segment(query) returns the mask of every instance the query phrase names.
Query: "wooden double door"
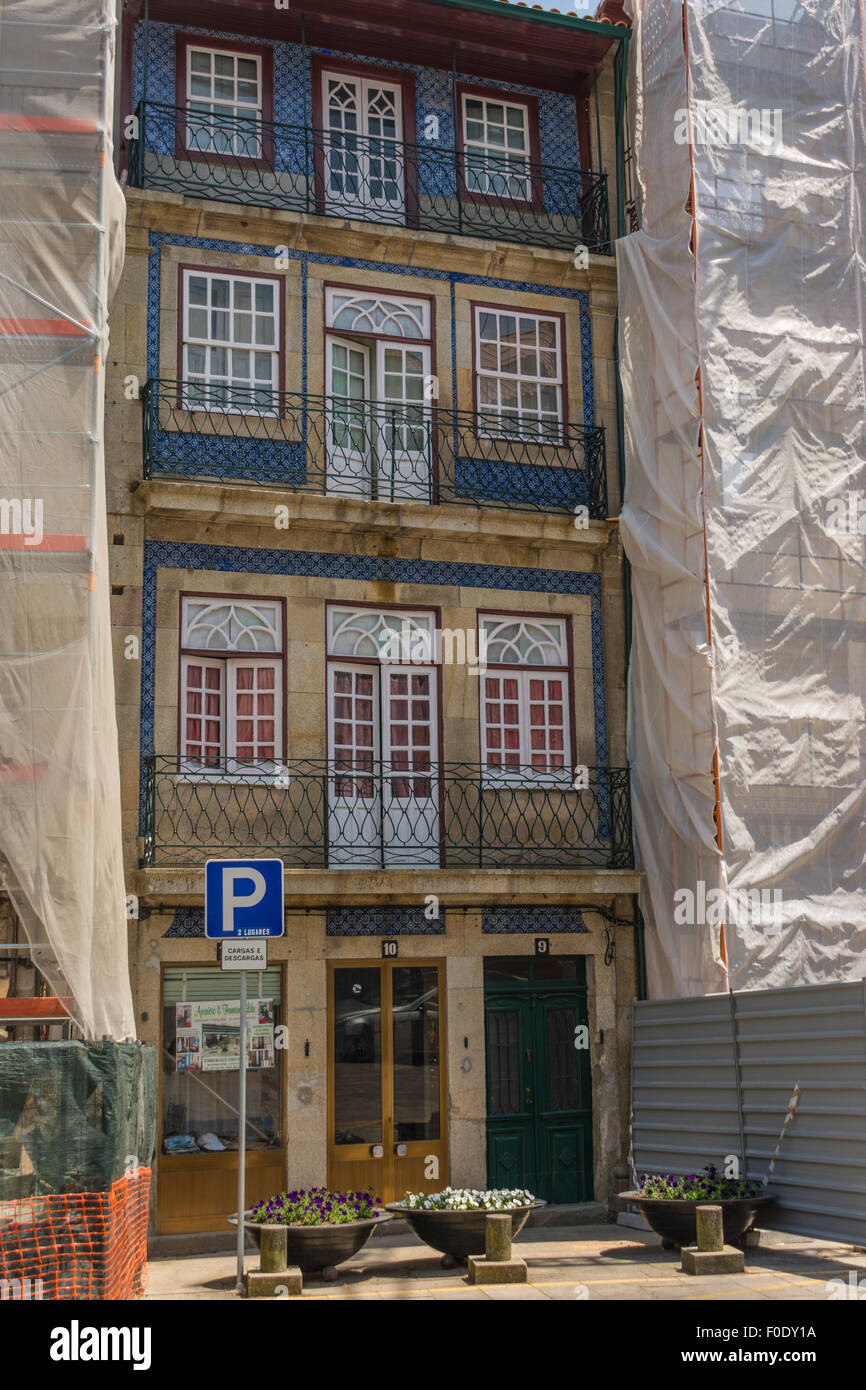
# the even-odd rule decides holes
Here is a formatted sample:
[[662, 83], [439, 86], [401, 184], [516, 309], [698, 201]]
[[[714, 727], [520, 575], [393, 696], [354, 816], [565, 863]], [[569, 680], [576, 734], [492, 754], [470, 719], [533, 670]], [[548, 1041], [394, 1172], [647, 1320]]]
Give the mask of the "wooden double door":
[[526, 1188], [548, 1202], [569, 1203], [591, 1200], [593, 1193], [591, 1093], [585, 965], [585, 957], [503, 957], [484, 960], [487, 1073], [487, 1158], [489, 1187]]
[[364, 963], [355, 964], [331, 963], [329, 970], [328, 1184], [332, 1189], [373, 1189], [373, 1195], [385, 1201], [399, 1199], [407, 1190], [433, 1192], [448, 1184], [443, 964], [435, 961]]

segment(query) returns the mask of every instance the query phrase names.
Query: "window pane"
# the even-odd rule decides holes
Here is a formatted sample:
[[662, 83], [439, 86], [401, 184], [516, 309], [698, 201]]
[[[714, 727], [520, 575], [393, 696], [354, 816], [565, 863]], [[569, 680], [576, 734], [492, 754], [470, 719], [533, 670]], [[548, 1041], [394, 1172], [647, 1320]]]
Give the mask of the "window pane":
[[397, 967], [392, 974], [393, 1001], [392, 1024], [393, 1030], [395, 1138], [400, 1141], [435, 1139], [440, 1138], [440, 1024], [438, 986], [438, 969], [434, 967]]
[[381, 1014], [380, 973], [379, 968], [341, 969], [334, 972], [334, 1143], [339, 1145], [376, 1143], [382, 1140]]
[[[167, 971], [163, 984], [163, 1032], [161, 1146], [164, 1153], [187, 1154], [235, 1151], [238, 1146], [239, 1052], [239, 985], [229, 976], [206, 968], [185, 967], [188, 1003], [175, 1003], [184, 986]], [[280, 1071], [283, 1055], [274, 1048], [274, 1030], [282, 1022], [278, 978], [262, 982], [267, 995], [247, 1000], [247, 1148], [261, 1151], [280, 1144]]]

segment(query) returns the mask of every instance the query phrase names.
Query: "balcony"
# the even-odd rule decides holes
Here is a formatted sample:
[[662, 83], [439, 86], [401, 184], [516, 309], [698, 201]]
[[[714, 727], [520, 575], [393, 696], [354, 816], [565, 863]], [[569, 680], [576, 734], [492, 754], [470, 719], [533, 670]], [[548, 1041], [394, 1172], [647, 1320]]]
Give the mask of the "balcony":
[[409, 770], [398, 763], [294, 760], [267, 767], [221, 764], [192, 771], [181, 769], [177, 756], [157, 755], [146, 760], [146, 823], [142, 866], [196, 866], [223, 852], [277, 853], [289, 868], [453, 868], [554, 870], [627, 869], [633, 866], [628, 769], [589, 768], [586, 788], [575, 790], [568, 772], [541, 774], [529, 767], [500, 770], [464, 763], [430, 765]]
[[211, 399], [193, 399], [193, 388], [175, 380], [150, 379], [143, 389], [143, 474], [277, 487], [291, 491], [396, 502], [453, 503], [535, 510], [572, 512], [577, 505], [586, 505], [590, 519], [605, 519], [608, 508], [604, 430], [554, 422], [506, 421], [503, 415], [452, 411], [436, 406], [393, 404], [262, 390], [242, 394], [233, 387], [230, 398], [214, 403], [214, 387], [205, 388]]
[[184, 108], [146, 100], [137, 107], [138, 137], [131, 142], [129, 182], [134, 186], [255, 207], [352, 219], [433, 233], [455, 234], [556, 248], [572, 252], [580, 245], [597, 254], [612, 255], [606, 174], [536, 162], [521, 155], [467, 152], [434, 144], [417, 145], [394, 139], [224, 116], [192, 114]]

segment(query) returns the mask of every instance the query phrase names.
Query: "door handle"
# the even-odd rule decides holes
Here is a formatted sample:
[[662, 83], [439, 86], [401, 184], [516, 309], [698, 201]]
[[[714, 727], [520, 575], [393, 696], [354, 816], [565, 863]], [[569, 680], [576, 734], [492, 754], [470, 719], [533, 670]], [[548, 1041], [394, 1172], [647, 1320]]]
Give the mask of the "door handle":
[[403, 1157], [407, 1155], [408, 1151], [408, 1146], [404, 1143], [397, 1143], [394, 1147], [394, 1151], [397, 1156]]
[[384, 1154], [384, 1146], [380, 1144], [375, 1144], [370, 1146], [370, 1153], [372, 1158], [383, 1158]]

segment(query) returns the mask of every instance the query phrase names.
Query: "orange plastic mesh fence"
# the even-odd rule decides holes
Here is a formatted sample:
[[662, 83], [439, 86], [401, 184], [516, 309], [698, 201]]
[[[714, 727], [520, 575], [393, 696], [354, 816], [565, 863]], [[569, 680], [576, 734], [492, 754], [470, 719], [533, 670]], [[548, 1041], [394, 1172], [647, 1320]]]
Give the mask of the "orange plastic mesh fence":
[[109, 1190], [99, 1193], [71, 1193], [0, 1202], [0, 1300], [122, 1300], [139, 1298], [144, 1291], [147, 1231], [151, 1170], [143, 1167], [115, 1182]]

